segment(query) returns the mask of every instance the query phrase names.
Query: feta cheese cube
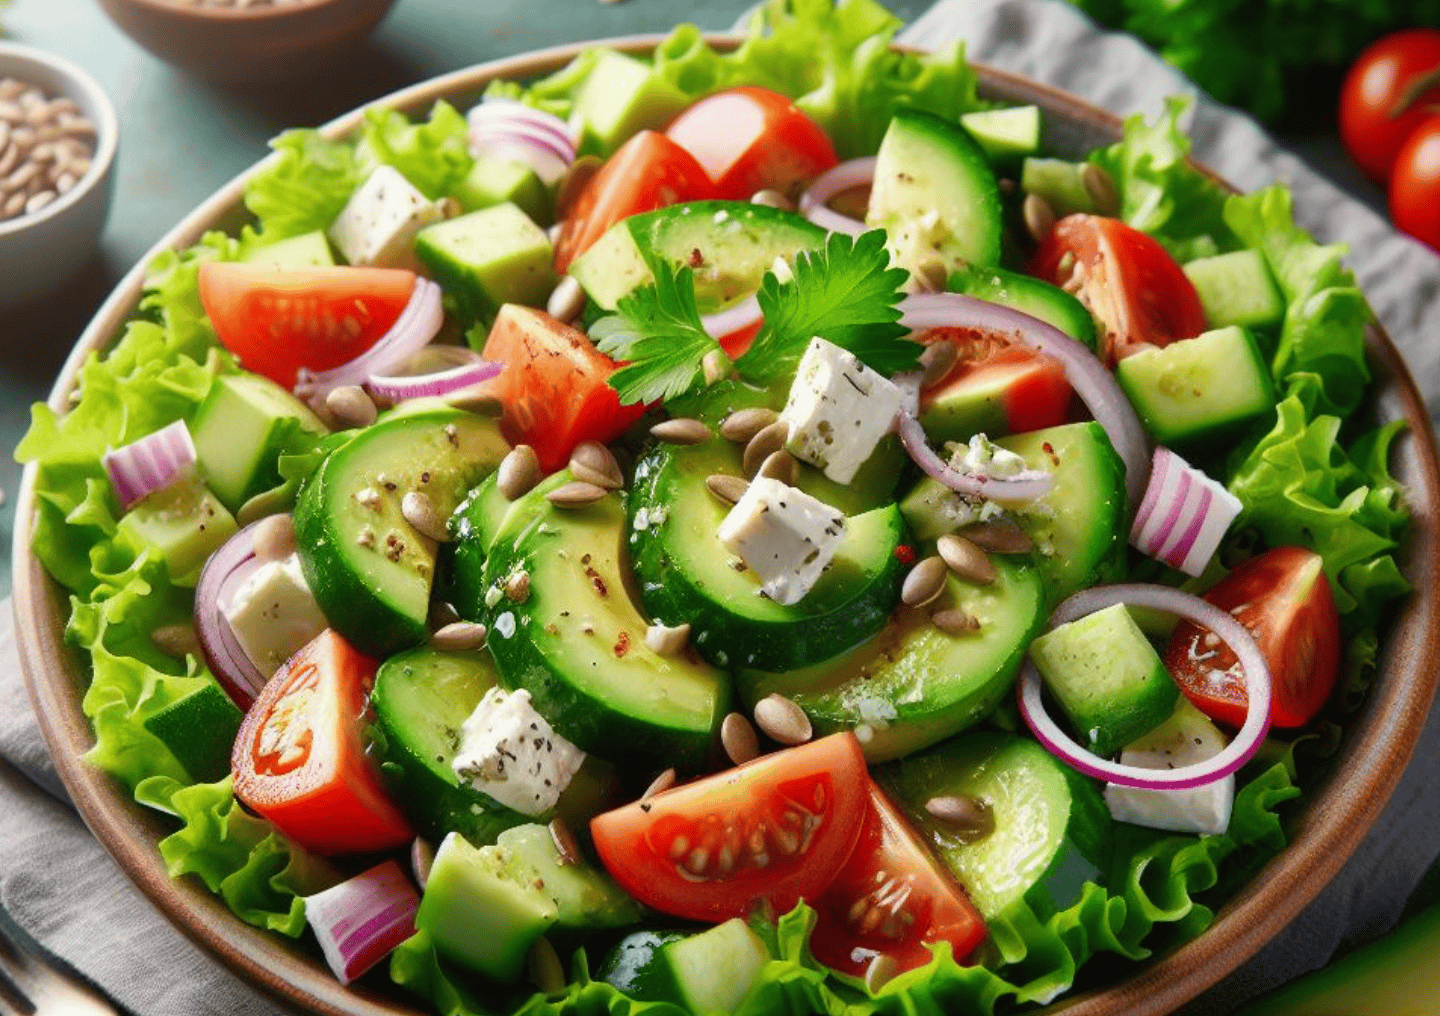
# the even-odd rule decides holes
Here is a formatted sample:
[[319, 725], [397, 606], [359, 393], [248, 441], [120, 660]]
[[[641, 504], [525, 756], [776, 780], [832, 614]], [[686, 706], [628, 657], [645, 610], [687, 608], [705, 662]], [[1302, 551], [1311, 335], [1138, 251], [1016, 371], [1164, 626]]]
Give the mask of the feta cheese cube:
[[328, 622], [312, 595], [302, 572], [297, 555], [292, 554], [286, 558], [261, 565], [237, 590], [230, 602], [219, 605], [243, 651], [267, 680], [292, 656], [327, 628]]
[[845, 521], [842, 512], [793, 487], [773, 478], [757, 476], [723, 521], [717, 533], [722, 544], [745, 562], [761, 581], [761, 593], [781, 605], [791, 605], [804, 598], [825, 570], [844, 539]]
[[421, 229], [444, 218], [443, 206], [438, 202], [432, 202], [393, 167], [381, 164], [351, 196], [345, 207], [327, 231], [348, 264], [418, 269], [413, 250], [415, 237]]
[[854, 354], [819, 337], [814, 337], [802, 357], [781, 418], [789, 424], [789, 438], [785, 447], [795, 456], [820, 468], [826, 476], [838, 483], [849, 483], [883, 437], [891, 431], [896, 415], [906, 403], [905, 393], [884, 376], [866, 366]]
[[[1228, 829], [1235, 792], [1234, 774], [1204, 786], [1186, 790], [1148, 790], [1107, 784], [1103, 796], [1115, 820], [1167, 831], [1219, 835]], [[1205, 761], [1223, 750], [1227, 742], [1219, 730], [1183, 697], [1174, 715], [1162, 725], [1128, 746], [1121, 753], [1121, 764], [1150, 769], [1175, 769]]]
[[459, 779], [513, 810], [535, 817], [554, 808], [562, 793], [583, 762], [586, 754], [556, 733], [550, 725], [533, 707], [530, 693], [524, 689], [510, 692], [495, 687], [489, 690], [462, 726], [460, 747], [451, 764]]

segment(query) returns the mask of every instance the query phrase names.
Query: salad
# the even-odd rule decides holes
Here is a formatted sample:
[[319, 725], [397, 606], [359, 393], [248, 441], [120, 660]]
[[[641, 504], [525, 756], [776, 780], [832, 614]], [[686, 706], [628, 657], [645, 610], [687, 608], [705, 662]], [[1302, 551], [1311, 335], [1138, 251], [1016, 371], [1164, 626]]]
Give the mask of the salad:
[[890, 51], [897, 22], [872, 0], [770, 0], [737, 50], [719, 54], [683, 25], [647, 61], [597, 47], [536, 83], [495, 83], [468, 113], [439, 102], [423, 122], [376, 110], [348, 142], [293, 130], [245, 189], [254, 225], [157, 258], [139, 311], [110, 350], [87, 361], [69, 413], [39, 405], [16, 456], [38, 470], [33, 552], [72, 596], [67, 639], [90, 654], [91, 761], [176, 823], [158, 848], [174, 877], [198, 877], [247, 923], [315, 942], [340, 981], [391, 981], [443, 1012], [981, 1011], [1049, 1002], [1203, 932], [1229, 894], [1286, 845], [1284, 811], [1316, 778], [1374, 672], [1381, 619], [1409, 589], [1393, 558], [1408, 518], [1386, 456], [1399, 425], [1365, 430], [1367, 305], [1339, 257], [1295, 227], [1284, 187], [1232, 196], [1187, 162], [1180, 103], [1077, 162], [1041, 150], [1042, 112], [984, 102], [959, 48], [921, 56]]

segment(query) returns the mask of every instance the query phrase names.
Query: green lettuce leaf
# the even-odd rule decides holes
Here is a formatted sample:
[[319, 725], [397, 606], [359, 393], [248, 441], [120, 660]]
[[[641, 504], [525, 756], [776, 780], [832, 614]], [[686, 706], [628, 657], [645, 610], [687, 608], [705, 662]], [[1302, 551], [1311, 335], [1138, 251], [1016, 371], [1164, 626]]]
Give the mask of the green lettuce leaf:
[[363, 181], [365, 175], [352, 143], [326, 141], [316, 130], [288, 130], [270, 142], [274, 153], [263, 169], [250, 179], [245, 188], [244, 203], [259, 222], [260, 232], [267, 243], [327, 228], [343, 210], [351, 194]]
[[469, 151], [468, 126], [465, 117], [443, 99], [435, 104], [427, 121], [413, 124], [408, 117], [395, 110], [372, 110], [367, 113], [358, 150], [361, 161], [391, 165], [431, 200], [436, 200], [451, 192], [471, 171], [475, 161]]

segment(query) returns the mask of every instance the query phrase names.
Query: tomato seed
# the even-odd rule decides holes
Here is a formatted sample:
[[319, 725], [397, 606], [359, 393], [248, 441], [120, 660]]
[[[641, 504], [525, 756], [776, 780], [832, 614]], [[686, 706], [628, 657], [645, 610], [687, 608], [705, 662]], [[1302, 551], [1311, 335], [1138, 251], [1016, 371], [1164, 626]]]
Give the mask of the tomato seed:
[[151, 640], [160, 651], [168, 656], [179, 659], [199, 652], [200, 647], [198, 636], [193, 626], [189, 624], [176, 624], [159, 627], [151, 633]]
[[266, 517], [257, 524], [252, 534], [252, 546], [256, 558], [262, 561], [278, 561], [289, 557], [296, 549], [296, 541], [292, 515], [286, 513]]

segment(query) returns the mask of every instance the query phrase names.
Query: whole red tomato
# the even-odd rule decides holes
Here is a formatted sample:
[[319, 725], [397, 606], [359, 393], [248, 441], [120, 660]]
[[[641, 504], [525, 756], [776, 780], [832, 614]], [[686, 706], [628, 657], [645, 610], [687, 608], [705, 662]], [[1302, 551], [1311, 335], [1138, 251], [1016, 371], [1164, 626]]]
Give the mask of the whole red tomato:
[[1340, 96], [1339, 127], [1342, 140], [1351, 157], [1366, 174], [1382, 185], [1388, 180], [1400, 148], [1422, 121], [1440, 110], [1440, 30], [1418, 28], [1397, 32], [1380, 39], [1361, 53], [1349, 71]]
[[1433, 115], [1418, 126], [1405, 141], [1394, 162], [1389, 185], [1390, 217], [1398, 228], [1440, 252], [1440, 115]]

